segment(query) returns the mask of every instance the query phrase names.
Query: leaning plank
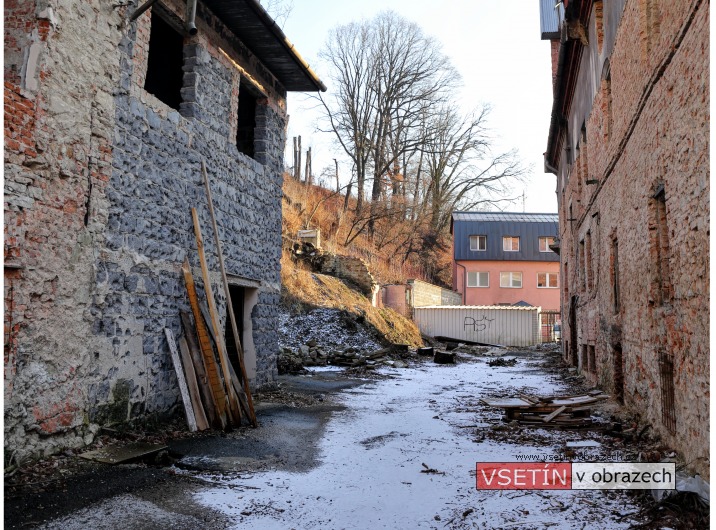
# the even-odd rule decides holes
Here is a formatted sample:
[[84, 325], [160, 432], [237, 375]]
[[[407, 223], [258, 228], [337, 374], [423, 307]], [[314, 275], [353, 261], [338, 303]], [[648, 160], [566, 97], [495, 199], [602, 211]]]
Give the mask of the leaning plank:
[[198, 343], [196, 330], [188, 313], [180, 310], [180, 314], [184, 331], [184, 339], [186, 340], [194, 369], [204, 409], [209, 425], [217, 425], [216, 405], [208, 377], [204, 360]]
[[225, 268], [221, 243], [214, 211], [211, 190], [204, 160], [202, 160], [202, 171], [207, 197], [210, 216], [212, 223], [216, 248], [218, 257], [223, 285], [227, 302], [227, 310], [238, 356], [244, 392], [249, 410], [249, 419], [253, 427], [257, 427], [257, 421], [244, 362], [244, 356], [232, 303], [230, 291]]
[[551, 421], [567, 409], [567, 407], [563, 405], [551, 413], [546, 416], [541, 420], [546, 423], [547, 423]]
[[214, 332], [221, 367], [226, 387], [229, 404], [229, 412], [232, 418], [232, 422], [238, 427], [241, 422], [241, 415], [239, 402], [235, 392], [230, 382], [229, 363], [224, 342], [222, 338], [219, 322], [218, 312], [214, 298], [210, 279], [208, 266], [206, 262], [203, 239], [198, 216], [196, 209], [191, 208], [195, 234], [206, 296], [212, 325]]
[[185, 372], [186, 380], [190, 395], [196, 421], [197, 429], [201, 431], [208, 429], [209, 425], [204, 410], [191, 356], [187, 342], [185, 338], [181, 337], [179, 341], [179, 347]]
[[205, 365], [217, 413], [217, 427], [223, 429], [227, 427], [226, 406], [226, 394], [221, 380], [218, 371], [208, 332], [202, 318], [195, 286], [190, 267], [187, 258], [181, 267], [184, 275], [191, 308], [193, 312], [199, 344]]
[[197, 430], [197, 425], [192, 403], [182, 367], [178, 351], [177, 352], [176, 343], [171, 329], [165, 327], [164, 331], [167, 339], [179, 386], [184, 406], [188, 426], [190, 431], [193, 432]]

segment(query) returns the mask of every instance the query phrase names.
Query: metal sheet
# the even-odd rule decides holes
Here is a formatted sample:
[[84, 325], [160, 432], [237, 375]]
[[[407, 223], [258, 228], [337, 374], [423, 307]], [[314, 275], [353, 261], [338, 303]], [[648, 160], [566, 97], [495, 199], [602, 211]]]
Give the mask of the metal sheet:
[[414, 308], [414, 319], [422, 334], [430, 336], [440, 336], [481, 343], [497, 344], [509, 346], [530, 346], [539, 342], [539, 307], [487, 306], [442, 306]]

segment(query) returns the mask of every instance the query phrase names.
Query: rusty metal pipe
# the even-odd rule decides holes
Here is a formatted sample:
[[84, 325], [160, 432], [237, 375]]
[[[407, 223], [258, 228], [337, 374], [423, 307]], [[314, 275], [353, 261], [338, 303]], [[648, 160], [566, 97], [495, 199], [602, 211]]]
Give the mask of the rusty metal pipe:
[[195, 24], [196, 11], [197, 7], [197, 0], [187, 0], [186, 18], [185, 25], [187, 31], [191, 36], [196, 35], [198, 31]]
[[146, 11], [154, 4], [159, 0], [148, 0], [148, 1], [136, 10], [130, 17], [130, 22], [133, 22]]

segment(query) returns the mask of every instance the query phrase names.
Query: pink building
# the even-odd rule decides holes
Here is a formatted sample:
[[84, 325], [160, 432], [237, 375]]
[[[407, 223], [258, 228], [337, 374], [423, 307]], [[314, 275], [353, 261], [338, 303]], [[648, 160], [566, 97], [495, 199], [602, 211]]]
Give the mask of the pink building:
[[558, 232], [558, 214], [471, 212], [454, 212], [451, 225], [451, 232], [453, 236], [453, 289], [462, 294], [464, 305], [526, 305], [539, 306], [546, 311], [558, 311], [560, 307], [560, 292], [559, 256], [550, 248], [555, 242]]

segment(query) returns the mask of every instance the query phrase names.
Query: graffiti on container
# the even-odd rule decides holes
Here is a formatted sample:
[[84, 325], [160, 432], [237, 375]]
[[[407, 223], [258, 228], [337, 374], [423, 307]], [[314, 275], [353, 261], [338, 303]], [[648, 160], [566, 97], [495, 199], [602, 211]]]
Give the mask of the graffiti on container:
[[477, 319], [469, 316], [464, 318], [464, 331], [482, 332], [490, 327], [490, 323], [496, 319], [490, 319], [483, 315]]

